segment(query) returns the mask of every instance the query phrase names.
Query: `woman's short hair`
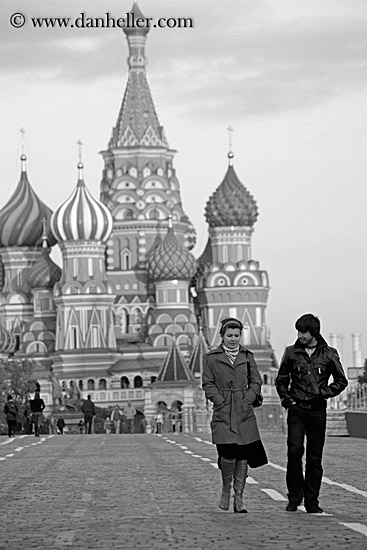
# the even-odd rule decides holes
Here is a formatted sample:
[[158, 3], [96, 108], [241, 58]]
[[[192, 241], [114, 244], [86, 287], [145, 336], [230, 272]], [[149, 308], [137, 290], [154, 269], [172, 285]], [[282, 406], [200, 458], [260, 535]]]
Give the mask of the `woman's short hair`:
[[235, 318], [226, 318], [221, 320], [221, 324], [219, 332], [221, 337], [223, 337], [227, 328], [238, 329], [239, 329], [241, 333], [243, 326], [242, 322]]
[[317, 317], [312, 314], [304, 314], [296, 321], [295, 326], [296, 330], [303, 333], [308, 332], [314, 337], [319, 336], [320, 332], [320, 321]]

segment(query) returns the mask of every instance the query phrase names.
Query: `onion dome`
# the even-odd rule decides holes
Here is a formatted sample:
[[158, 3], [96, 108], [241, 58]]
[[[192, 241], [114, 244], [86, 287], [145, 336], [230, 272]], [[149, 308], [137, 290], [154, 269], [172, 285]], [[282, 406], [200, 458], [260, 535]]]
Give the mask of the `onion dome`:
[[196, 268], [196, 261], [194, 257], [184, 246], [180, 245], [174, 233], [172, 226], [172, 220], [170, 216], [168, 230], [165, 238], [161, 244], [154, 248], [147, 258], [148, 264], [148, 274], [150, 279], [157, 280], [190, 280], [194, 275]]
[[[0, 247], [39, 247], [42, 243], [42, 234], [43, 230], [42, 221], [44, 219], [49, 222], [53, 213], [38, 197], [29, 183], [25, 165], [26, 157], [23, 153], [21, 156], [22, 166], [21, 178], [15, 191], [9, 201], [0, 211]], [[56, 241], [50, 230], [47, 238], [50, 246], [56, 245]]]
[[136, 22], [138, 18], [143, 18], [145, 21], [146, 17], [142, 13], [137, 3], [135, 1], [130, 12], [131, 16], [128, 15], [128, 19], [127, 21], [130, 26], [123, 27], [123, 30], [126, 35], [147, 35], [150, 29], [149, 25], [145, 25], [140, 28], [135, 22]]
[[113, 225], [113, 221], [111, 213], [105, 205], [92, 197], [85, 185], [82, 172], [83, 164], [78, 164], [79, 177], [77, 185], [74, 191], [68, 199], [60, 206], [55, 211], [51, 219], [51, 229], [58, 242], [69, 241], [107, 241], [112, 231]]
[[40, 257], [38, 259], [29, 270], [28, 277], [28, 282], [30, 289], [34, 288], [53, 289], [55, 283], [60, 280], [62, 272], [61, 268], [55, 263], [52, 260], [49, 255], [49, 250], [45, 236], [44, 237], [43, 245]]
[[16, 342], [14, 334], [5, 329], [0, 323], [0, 353], [10, 353], [14, 351], [16, 346]]
[[238, 178], [232, 165], [233, 153], [229, 153], [230, 164], [226, 174], [222, 182], [207, 202], [205, 210], [205, 217], [210, 227], [247, 226], [253, 226], [257, 219], [258, 215], [258, 210], [256, 202], [253, 197], [242, 184]]

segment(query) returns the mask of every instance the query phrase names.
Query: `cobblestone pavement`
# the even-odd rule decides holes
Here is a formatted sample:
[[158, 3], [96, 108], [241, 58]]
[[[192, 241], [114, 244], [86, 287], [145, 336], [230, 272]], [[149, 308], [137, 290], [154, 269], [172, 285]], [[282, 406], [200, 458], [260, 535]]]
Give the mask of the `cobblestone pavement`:
[[0, 437], [0, 550], [60, 549], [195, 550], [240, 550], [335, 549], [361, 550], [367, 548], [367, 482], [366, 439], [328, 438], [324, 458], [324, 479], [320, 502], [326, 513], [321, 515], [308, 514], [300, 509], [294, 513], [285, 512], [286, 499], [285, 476], [285, 435], [263, 433], [270, 464], [258, 469], [251, 469], [246, 491], [247, 514], [235, 514], [220, 510], [217, 505], [220, 489], [220, 473], [216, 466], [216, 452], [207, 435], [91, 435], [43, 436], [39, 439], [32, 436], [21, 436], [14, 439]]

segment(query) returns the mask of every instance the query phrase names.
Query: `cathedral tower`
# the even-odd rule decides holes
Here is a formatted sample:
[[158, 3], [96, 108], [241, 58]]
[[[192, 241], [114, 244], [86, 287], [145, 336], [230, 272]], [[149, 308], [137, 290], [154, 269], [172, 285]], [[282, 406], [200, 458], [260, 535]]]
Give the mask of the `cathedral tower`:
[[223, 181], [207, 202], [205, 213], [209, 228], [209, 239], [205, 250], [198, 262], [199, 266], [196, 287], [198, 303], [205, 333], [208, 343], [212, 346], [219, 343], [219, 329], [221, 319], [228, 316], [240, 319], [244, 323], [243, 344], [254, 351], [260, 368], [267, 370], [273, 365], [273, 352], [269, 343], [266, 321], [266, 309], [269, 290], [269, 282], [267, 272], [259, 268], [259, 262], [252, 259], [251, 238], [258, 213], [257, 204], [252, 196], [239, 180], [233, 166], [233, 153], [228, 153], [229, 165]]
[[17, 187], [8, 202], [0, 211], [0, 252], [2, 265], [4, 270], [2, 291], [0, 297], [0, 314], [4, 326], [14, 334], [17, 344], [15, 349], [19, 349], [26, 323], [31, 319], [33, 311], [33, 299], [29, 279], [30, 268], [37, 261], [41, 254], [43, 238], [44, 223], [48, 229], [46, 235], [48, 242], [52, 247], [56, 242], [49, 229], [49, 223], [52, 212], [39, 198], [28, 181], [26, 166], [26, 156], [21, 154], [21, 176]]
[[[162, 126], [159, 121], [147, 80], [145, 46], [149, 28], [123, 28], [128, 44], [128, 78], [120, 110], [107, 149], [102, 152], [105, 166], [101, 186], [101, 199], [111, 212], [113, 219], [113, 233], [107, 244], [107, 267], [109, 280], [117, 297], [115, 311], [120, 324], [115, 336], [123, 341], [144, 340], [147, 333], [146, 321], [154, 299], [154, 287], [148, 276], [147, 265], [147, 254], [162, 241], [167, 231], [168, 217], [172, 215], [175, 234], [180, 244], [190, 249], [195, 245], [195, 230], [183, 210], [179, 184], [173, 165], [175, 151], [170, 149]], [[143, 16], [135, 2], [132, 9], [135, 18]]]
[[54, 298], [57, 310], [56, 343], [56, 352], [54, 358], [55, 373], [67, 377], [81, 377], [91, 374], [95, 376], [106, 374], [106, 370], [117, 359], [112, 307], [115, 297], [107, 278], [105, 267], [105, 256], [106, 242], [112, 231], [112, 217], [107, 207], [92, 197], [86, 187], [83, 177], [83, 163], [78, 163], [79, 176], [77, 186], [71, 195], [54, 213], [51, 220], [51, 228], [60, 246], [63, 262], [61, 279], [54, 287]]

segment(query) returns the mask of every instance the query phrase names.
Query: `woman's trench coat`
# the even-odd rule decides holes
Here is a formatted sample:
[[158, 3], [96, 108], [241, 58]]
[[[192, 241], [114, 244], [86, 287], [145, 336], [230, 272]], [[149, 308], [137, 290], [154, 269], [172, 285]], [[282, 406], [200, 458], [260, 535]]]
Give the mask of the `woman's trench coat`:
[[213, 402], [213, 413], [211, 425], [212, 431], [212, 443], [217, 444], [232, 444], [245, 445], [260, 439], [255, 415], [252, 404], [261, 391], [262, 380], [252, 353], [241, 346], [240, 350], [232, 366], [221, 346], [208, 352], [204, 359], [202, 386], [205, 392], [206, 398]]

